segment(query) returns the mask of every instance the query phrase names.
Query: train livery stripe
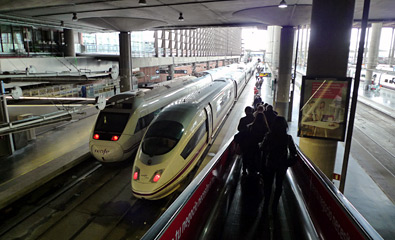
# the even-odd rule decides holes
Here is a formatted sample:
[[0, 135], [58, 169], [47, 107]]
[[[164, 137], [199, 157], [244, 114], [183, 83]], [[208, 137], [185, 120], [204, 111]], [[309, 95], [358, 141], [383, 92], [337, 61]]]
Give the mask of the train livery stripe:
[[207, 147], [208, 144], [206, 142], [199, 150], [195, 155], [193, 159], [191, 159], [188, 163], [174, 178], [157, 190], [155, 192], [147, 194], [140, 193], [136, 192], [132, 189], [132, 192], [137, 195], [142, 196], [149, 196], [154, 195], [166, 188], [178, 179], [189, 167], [196, 159], [197, 157], [205, 147]]

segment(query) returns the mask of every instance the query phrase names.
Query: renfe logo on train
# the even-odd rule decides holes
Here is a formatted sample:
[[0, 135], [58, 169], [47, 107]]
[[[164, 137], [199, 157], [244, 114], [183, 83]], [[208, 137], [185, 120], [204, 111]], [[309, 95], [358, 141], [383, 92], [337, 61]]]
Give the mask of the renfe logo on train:
[[95, 149], [94, 152], [100, 154], [105, 155], [111, 152], [105, 148], [106, 149], [101, 150]]

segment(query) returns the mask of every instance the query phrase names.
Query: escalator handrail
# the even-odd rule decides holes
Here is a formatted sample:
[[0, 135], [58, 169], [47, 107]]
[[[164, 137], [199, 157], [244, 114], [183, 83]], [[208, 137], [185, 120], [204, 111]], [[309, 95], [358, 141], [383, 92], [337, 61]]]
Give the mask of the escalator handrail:
[[324, 187], [335, 199], [338, 204], [348, 217], [352, 224], [364, 234], [366, 238], [371, 239], [384, 239], [377, 232], [358, 211], [347, 199], [331, 182], [321, 170], [309, 159], [304, 155], [298, 146], [297, 147], [298, 155], [299, 157], [307, 167], [311, 171], [315, 177], [317, 177]]

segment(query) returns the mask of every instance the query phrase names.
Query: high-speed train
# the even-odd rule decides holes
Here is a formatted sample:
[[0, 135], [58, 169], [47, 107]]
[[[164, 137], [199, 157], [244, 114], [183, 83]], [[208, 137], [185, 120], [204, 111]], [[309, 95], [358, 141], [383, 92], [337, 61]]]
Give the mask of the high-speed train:
[[198, 90], [210, 84], [213, 80], [223, 75], [223, 72], [228, 71], [229, 67], [222, 67], [220, 68], [212, 69], [204, 72], [200, 78], [188, 76], [158, 84], [150, 91], [125, 92], [112, 97], [108, 100], [104, 109], [99, 112], [96, 122], [91, 132], [89, 143], [90, 152], [96, 159], [102, 162], [116, 162], [125, 160], [129, 158], [137, 148], [146, 129], [155, 116], [166, 106], [172, 102]]
[[[138, 198], [153, 200], [162, 198], [167, 196], [176, 190], [180, 184], [195, 166], [202, 155], [204, 151], [211, 142], [222, 122], [233, 105], [234, 101], [237, 97], [237, 81], [229, 79], [229, 76], [237, 76], [245, 78], [245, 75], [235, 74], [228, 74], [224, 77], [216, 80], [207, 87], [176, 102], [163, 109], [161, 113], [156, 117], [148, 128], [141, 142], [134, 162], [131, 183], [133, 195]], [[231, 71], [239, 71], [237, 68]]]

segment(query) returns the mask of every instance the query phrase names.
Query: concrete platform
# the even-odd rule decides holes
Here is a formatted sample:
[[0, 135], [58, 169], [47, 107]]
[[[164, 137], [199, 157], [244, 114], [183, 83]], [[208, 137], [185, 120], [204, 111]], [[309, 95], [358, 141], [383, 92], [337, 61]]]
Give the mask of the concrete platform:
[[11, 156], [0, 159], [0, 209], [1, 209], [47, 182], [57, 176], [90, 157], [88, 140], [91, 128], [96, 119], [96, 115], [91, 115], [90, 117], [84, 118], [77, 121], [68, 122], [58, 126], [54, 129], [38, 136], [35, 140], [30, 141], [27, 146], [17, 151]]

